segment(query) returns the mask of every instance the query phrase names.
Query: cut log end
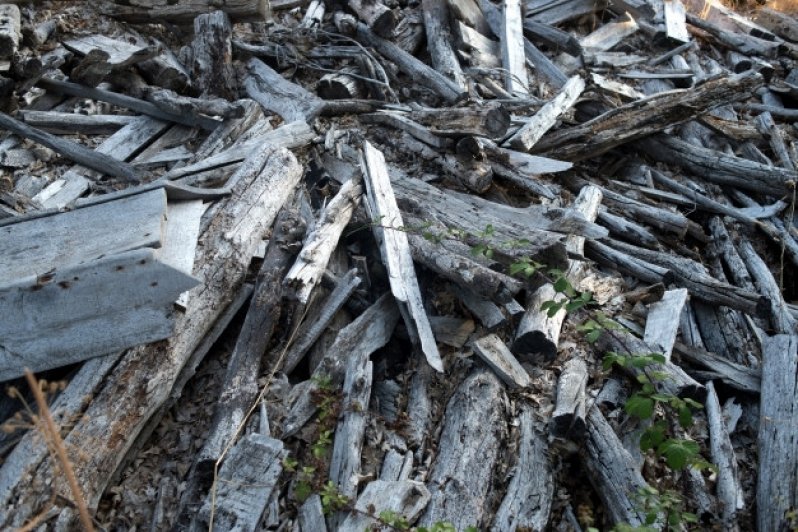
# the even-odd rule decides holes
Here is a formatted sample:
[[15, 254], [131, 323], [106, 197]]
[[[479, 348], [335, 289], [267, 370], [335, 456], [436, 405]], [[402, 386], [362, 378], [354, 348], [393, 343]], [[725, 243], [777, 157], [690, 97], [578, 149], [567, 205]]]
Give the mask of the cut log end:
[[511, 351], [523, 362], [536, 363], [544, 362], [547, 363], [551, 362], [556, 358], [557, 352], [557, 345], [545, 336], [543, 332], [539, 330], [534, 330], [517, 337], [513, 343]]

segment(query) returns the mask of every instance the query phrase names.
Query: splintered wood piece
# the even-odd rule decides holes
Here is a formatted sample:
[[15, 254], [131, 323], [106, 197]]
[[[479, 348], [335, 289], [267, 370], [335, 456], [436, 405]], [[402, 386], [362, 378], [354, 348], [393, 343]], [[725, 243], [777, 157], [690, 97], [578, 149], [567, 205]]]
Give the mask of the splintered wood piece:
[[153, 58], [161, 52], [157, 47], [135, 45], [125, 41], [114, 39], [98, 34], [71, 39], [63, 42], [64, 47], [73, 52], [83, 55], [87, 55], [93, 50], [100, 50], [108, 53], [107, 62], [115, 69], [121, 69], [146, 60]]
[[500, 57], [501, 52], [499, 42], [493, 40], [462, 22], [458, 21], [455, 27], [455, 33], [458, 39], [460, 49], [467, 54], [468, 63], [473, 67], [494, 68], [498, 68], [502, 65]]
[[691, 42], [686, 23], [686, 14], [685, 7], [680, 0], [663, 0], [663, 10], [666, 33], [667, 37], [675, 41], [686, 43]]
[[[231, 179], [231, 195], [218, 201], [216, 210], [211, 211], [211, 220], [198, 245], [194, 271], [197, 278], [207, 281], [192, 293], [186, 313], [177, 315], [174, 333], [168, 340], [128, 351], [108, 379], [116, 385], [104, 388], [94, 397], [84, 417], [80, 418], [65, 440], [66, 446], [79, 445], [88, 438], [97, 446], [91, 456], [78, 454], [71, 456], [77, 477], [89, 507], [95, 507], [126, 453], [149, 419], [167, 399], [184, 365], [217, 319], [236, 296], [238, 287], [243, 281], [253, 254], [289, 194], [293, 191], [302, 175], [302, 168], [287, 150], [265, 150], [254, 155]], [[49, 479], [58, 478], [51, 470], [57, 466], [48, 459], [41, 467], [41, 482], [25, 479], [26, 487], [18, 498], [19, 506], [13, 516], [0, 516], [0, 526], [7, 528], [33, 517], [50, 498], [53, 487]]]
[[352, 269], [343, 276], [325, 301], [317, 310], [311, 312], [295, 334], [295, 339], [286, 353], [284, 358], [284, 362], [280, 370], [287, 374], [294, 370], [304, 356], [318, 339], [361, 282], [356, 269]]
[[319, 494], [314, 493], [303, 503], [298, 512], [297, 517], [301, 531], [310, 531], [327, 532], [327, 527]]
[[639, 28], [635, 20], [631, 18], [621, 22], [613, 22], [601, 25], [600, 27], [580, 40], [579, 43], [584, 50], [589, 53], [593, 52], [608, 51], [628, 37], [636, 33]]
[[496, 374], [509, 388], [523, 388], [528, 387], [531, 383], [531, 379], [526, 371], [513, 355], [501, 339], [495, 333], [481, 338], [473, 343], [474, 350], [480, 357]]
[[285, 276], [284, 283], [292, 287], [295, 295], [300, 303], [307, 304], [310, 294], [320, 280], [338, 243], [344, 229], [349, 222], [362, 194], [362, 188], [359, 177], [348, 180], [340, 189], [336, 195], [319, 213], [317, 222], [305, 240], [303, 247], [294, 264]]
[[318, 116], [324, 105], [324, 101], [300, 86], [286, 79], [264, 63], [253, 57], [246, 66], [249, 74], [244, 83], [248, 95], [266, 109], [279, 115], [287, 122], [291, 122], [300, 120], [310, 123]]
[[666, 291], [662, 299], [650, 306], [647, 318], [643, 340], [657, 352], [663, 354], [669, 361], [679, 327], [679, 318], [688, 299], [688, 289], [683, 288]]
[[586, 387], [589, 375], [586, 362], [578, 356], [567, 361], [564, 365], [557, 384], [556, 403], [550, 424], [550, 432], [554, 437], [567, 438], [576, 442], [581, 442], [585, 436], [586, 426]]
[[796, 330], [796, 322], [786, 305], [781, 288], [767, 265], [753, 247], [750, 241], [742, 240], [737, 248], [760, 293], [768, 303], [770, 310], [770, 321], [775, 330], [779, 333], [789, 334]]
[[506, 430], [505, 405], [507, 399], [501, 383], [488, 369], [476, 369], [459, 385], [446, 406], [438, 448], [438, 452], [432, 465], [427, 485], [431, 495], [430, 501], [418, 524], [422, 526], [430, 526], [436, 522], [443, 521], [451, 523], [458, 531], [470, 526], [482, 527], [490, 509], [488, 494], [492, 481], [494, 465], [504, 444], [499, 436]]
[[0, 4], [0, 59], [11, 58], [18, 50], [21, 34], [21, 14], [17, 5], [11, 3], [9, 4]]
[[269, 502], [271, 494], [276, 487], [283, 468], [282, 463], [283, 442], [267, 436], [253, 433], [246, 436], [231, 449], [219, 471], [218, 479], [212, 489], [215, 493], [209, 495], [196, 517], [191, 529], [198, 530], [208, 529], [252, 531], [257, 530], [262, 515]]
[[467, 289], [458, 287], [455, 292], [459, 298], [468, 309], [483, 325], [489, 331], [493, 331], [505, 325], [507, 321], [500, 308], [490, 300], [483, 298]]
[[519, 435], [518, 461], [515, 466], [512, 478], [499, 508], [496, 513], [491, 529], [494, 532], [525, 529], [534, 530], [545, 530], [549, 522], [555, 487], [554, 473], [549, 453], [548, 442], [529, 404], [521, 403], [518, 419]]
[[443, 372], [443, 366], [424, 306], [415, 272], [410, 249], [401, 214], [398, 207], [383, 155], [367, 141], [364, 140], [361, 165], [368, 195], [368, 208], [371, 218], [377, 222], [374, 228], [375, 236], [380, 244], [381, 253], [389, 275], [391, 290], [400, 306], [407, 327], [419, 342], [429, 365], [439, 372]]
[[753, 73], [744, 73], [721, 79], [711, 80], [691, 90], [666, 92], [631, 102], [579, 125], [559, 130], [543, 138], [535, 147], [535, 151], [545, 153], [555, 158], [575, 161], [587, 159], [606, 152], [615, 147], [663, 130], [670, 126], [691, 120], [717, 106], [744, 98], [763, 83], [762, 77]]
[[447, 0], [422, 0], [423, 15], [427, 45], [433, 67], [439, 72], [455, 82], [461, 89], [465, 90], [465, 78], [452, 45], [452, 33], [449, 22], [450, 18]]
[[492, 138], [500, 138], [505, 135], [510, 125], [511, 119], [510, 113], [500, 105], [487, 104], [477, 107], [442, 108], [414, 110], [409, 113], [410, 118], [428, 127], [434, 134], [448, 137], [481, 136]]
[[390, 481], [382, 480], [375, 480], [368, 483], [355, 504], [355, 511], [350, 514], [338, 529], [338, 532], [361, 532], [373, 526], [379, 526], [379, 521], [375, 518], [384, 512], [391, 512], [399, 517], [403, 518], [409, 523], [413, 523], [429, 502], [430, 496], [429, 492], [423, 483], [407, 480]]
[[613, 523], [624, 523], [634, 526], [641, 526], [645, 521], [645, 515], [633, 497], [639, 490], [648, 486], [641, 474], [637, 463], [625, 448], [597, 406], [593, 406], [588, 413], [588, 417], [585, 462], [590, 480], [596, 492], [602, 500], [604, 507]]
[[727, 527], [733, 527], [736, 523], [736, 512], [744, 508], [743, 494], [739, 479], [737, 460], [719, 401], [712, 382], [706, 384], [708, 393], [705, 406], [709, 431], [709, 445], [713, 463], [718, 467], [717, 478], [717, 494], [721, 509], [723, 521]]
[[479, 2], [475, 0], [448, 0], [448, 5], [452, 15], [453, 19], [463, 23], [485, 36], [489, 36], [491, 31], [486, 21], [483, 13], [479, 6]]
[[[361, 465], [361, 454], [365, 432], [369, 399], [371, 393], [373, 374], [373, 364], [369, 359], [369, 355], [361, 353], [357, 356], [352, 356], [348, 359], [343, 387], [342, 414], [336, 427], [330, 463], [329, 478], [341, 494], [350, 499], [357, 497]], [[331, 516], [332, 521], [337, 523], [343, 520], [346, 515], [340, 511], [337, 515]], [[331, 528], [338, 530], [337, 525]]]
[[523, 51], [523, 44], [524, 40], [523, 33], [521, 7], [520, 0], [504, 0], [502, 15], [502, 28], [500, 37], [502, 54], [502, 63], [505, 70], [505, 87], [512, 95], [526, 95], [529, 91], [525, 57]]
[[560, 117], [571, 109], [581, 95], [585, 88], [585, 81], [579, 76], [572, 76], [558, 94], [548, 102], [519, 129], [504, 145], [518, 150], [529, 151], [556, 123]]
[[[365, 311], [354, 321], [339, 332], [332, 346], [328, 348], [312, 375], [317, 380], [321, 378], [329, 379], [333, 386], [339, 386], [343, 380], [347, 360], [362, 356], [366, 357], [386, 344], [390, 339], [400, 316], [394, 297], [390, 293], [386, 293]], [[282, 433], [285, 438], [294, 434], [306, 424], [317, 410], [317, 405], [313, 402], [312, 395], [319, 387], [315, 380], [306, 381], [305, 389], [296, 399], [284, 421]]]
[[421, 141], [437, 149], [442, 150], [451, 146], [452, 140], [435, 135], [430, 129], [412, 120], [402, 113], [393, 111], [378, 111], [380, 112], [360, 115], [360, 121], [366, 124], [380, 124], [395, 128], [406, 132]]
[[85, 115], [72, 113], [48, 111], [20, 110], [21, 120], [32, 126], [54, 134], [110, 135], [139, 118], [134, 116], [118, 115]]
[[798, 508], [798, 487], [794, 481], [798, 472], [798, 441], [795, 437], [795, 428], [798, 424], [798, 404], [795, 400], [798, 390], [798, 373], [795, 369], [798, 365], [798, 336], [794, 334], [762, 335], [762, 389], [760, 397], [760, 417], [757, 444], [758, 455], [757, 504], [757, 529], [762, 530], [779, 530], [783, 527], [789, 527], [788, 511]]

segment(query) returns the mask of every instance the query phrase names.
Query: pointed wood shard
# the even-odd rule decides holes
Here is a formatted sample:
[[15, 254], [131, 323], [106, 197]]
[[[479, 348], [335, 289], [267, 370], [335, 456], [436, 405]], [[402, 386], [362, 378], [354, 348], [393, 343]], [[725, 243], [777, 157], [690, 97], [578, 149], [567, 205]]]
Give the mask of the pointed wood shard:
[[367, 205], [372, 219], [376, 222], [374, 228], [375, 236], [380, 244], [382, 257], [388, 271], [392, 294], [397, 300], [404, 319], [411, 334], [415, 333], [428, 363], [439, 372], [443, 372], [443, 366], [427, 315], [424, 309], [420, 291], [413, 264], [407, 236], [403, 229], [404, 225], [391, 184], [383, 154], [368, 142], [364, 140], [361, 164], [367, 191]]

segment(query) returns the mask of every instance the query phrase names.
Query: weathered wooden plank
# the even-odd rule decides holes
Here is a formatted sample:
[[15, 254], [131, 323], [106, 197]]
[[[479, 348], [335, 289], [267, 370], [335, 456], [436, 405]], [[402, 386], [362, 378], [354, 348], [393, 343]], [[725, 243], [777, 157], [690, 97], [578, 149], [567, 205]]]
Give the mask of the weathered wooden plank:
[[151, 59], [160, 53], [157, 47], [135, 45], [128, 42], [97, 34], [70, 39], [62, 42], [63, 46], [69, 50], [84, 56], [89, 54], [93, 50], [101, 50], [108, 53], [107, 62], [115, 69], [121, 69], [146, 60]]
[[646, 321], [645, 331], [643, 339], [646, 343], [669, 359], [674, 345], [679, 328], [679, 320], [688, 298], [688, 289], [683, 288], [666, 291], [662, 299], [650, 306]]
[[191, 23], [197, 15], [221, 9], [235, 20], [263, 20], [270, 12], [269, 3], [264, 0], [226, 0], [223, 5], [219, 5], [215, 0], [185, 0], [178, 2], [164, 2], [160, 0], [139, 0], [133, 4], [123, 0], [105, 0], [97, 7], [102, 14], [130, 22], [137, 23], [160, 23], [166, 21], [177, 23]]
[[770, 337], [764, 336], [762, 342], [762, 391], [760, 397], [760, 417], [757, 443], [758, 473], [756, 497], [757, 507], [757, 530], [780, 530], [784, 527], [789, 528], [791, 520], [787, 513], [798, 507], [798, 440], [795, 436], [795, 428], [798, 424], [798, 403], [794, 400], [798, 393], [798, 374], [795, 369], [798, 365], [798, 337], [794, 334], [780, 334]]
[[35, 273], [42, 275], [54, 268], [61, 270], [77, 264], [122, 252], [144, 247], [161, 247], [165, 227], [166, 203], [166, 193], [161, 189], [110, 202], [0, 227], [0, 285], [5, 285]]
[[686, 24], [686, 14], [685, 7], [680, 0], [663, 0], [663, 10], [666, 33], [667, 37], [678, 42], [688, 43], [690, 39]]
[[243, 532], [253, 532], [257, 529], [264, 510], [269, 502], [271, 493], [277, 485], [283, 467], [281, 458], [283, 443], [279, 440], [260, 434], [251, 434], [246, 436], [235, 446], [231, 449], [219, 471], [214, 494], [209, 495], [190, 530], [198, 532], [202, 530], [237, 530]]
[[116, 115], [85, 115], [65, 112], [49, 111], [21, 110], [20, 117], [25, 123], [51, 133], [58, 134], [76, 134], [109, 135], [136, 120], [136, 116]]
[[586, 363], [579, 355], [565, 362], [557, 384], [556, 401], [555, 409], [552, 415], [550, 425], [550, 433], [556, 437], [567, 438], [573, 441], [581, 442], [585, 436], [586, 426], [586, 388], [588, 377], [588, 372]]
[[718, 467], [717, 478], [717, 494], [721, 509], [724, 526], [732, 529], [737, 525], [736, 518], [737, 511], [744, 508], [743, 494], [738, 475], [737, 459], [730, 439], [730, 435], [723, 417], [719, 401], [712, 382], [708, 382], [706, 386], [708, 392], [705, 406], [709, 431], [709, 445], [713, 463]]
[[638, 31], [639, 27], [634, 19], [627, 18], [627, 20], [603, 24], [591, 33], [580, 39], [579, 43], [584, 50], [589, 53], [594, 52], [608, 51], [617, 45], [625, 39]]
[[502, 27], [500, 38], [502, 55], [502, 62], [505, 72], [505, 89], [513, 95], [526, 95], [529, 91], [529, 83], [526, 68], [526, 62], [523, 50], [523, 30], [520, 0], [503, 0]]
[[465, 78], [454, 50], [453, 46], [452, 32], [450, 26], [450, 17], [447, 0], [422, 0], [422, 7], [427, 45], [433, 67], [439, 72], [455, 82], [464, 91], [466, 86]]
[[438, 371], [443, 371], [443, 366], [424, 306], [416, 277], [407, 236], [403, 230], [404, 224], [397, 203], [382, 153], [365, 140], [363, 144], [362, 162], [361, 164], [368, 195], [368, 205], [371, 218], [379, 222], [374, 229], [389, 276], [392, 292], [403, 310], [402, 314], [408, 329], [414, 333], [429, 364]]

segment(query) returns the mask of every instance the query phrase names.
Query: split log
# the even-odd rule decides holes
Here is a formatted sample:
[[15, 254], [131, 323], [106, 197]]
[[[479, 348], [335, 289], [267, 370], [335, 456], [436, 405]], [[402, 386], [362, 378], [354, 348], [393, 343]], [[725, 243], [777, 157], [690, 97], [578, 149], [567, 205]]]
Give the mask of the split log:
[[429, 502], [430, 494], [426, 487], [421, 483], [408, 480], [391, 481], [379, 480], [374, 480], [367, 485], [355, 504], [355, 508], [338, 529], [339, 532], [361, 532], [369, 529], [373, 526], [380, 526], [379, 522], [372, 515], [378, 516], [384, 512], [390, 512], [410, 523], [414, 522]]
[[744, 507], [742, 488], [739, 481], [737, 461], [727, 427], [723, 417], [718, 398], [712, 382], [706, 384], [708, 393], [705, 406], [709, 431], [709, 444], [713, 463], [718, 467], [717, 494], [721, 509], [724, 526], [730, 529], [736, 527], [736, 513]]
[[530, 9], [526, 14], [526, 16], [538, 22], [552, 25], [556, 25], [605, 9], [608, 3], [602, 0], [597, 2], [593, 0], [569, 0], [564, 2], [546, 2], [534, 9]]
[[72, 83], [57, 80], [45, 77], [38, 81], [38, 85], [47, 90], [57, 93], [102, 101], [125, 108], [162, 120], [174, 122], [192, 127], [199, 127], [209, 131], [215, 129], [221, 122], [211, 118], [199, 115], [182, 115], [165, 112], [155, 105], [140, 99], [100, 89], [86, 87]]
[[530, 39], [539, 41], [545, 43], [551, 50], [561, 50], [575, 57], [581, 56], [584, 51], [578, 40], [570, 33], [555, 27], [553, 25], [541, 23], [528, 18], [523, 21], [523, 28], [524, 32]]
[[468, 526], [482, 527], [489, 512], [488, 497], [492, 483], [493, 469], [503, 443], [501, 436], [506, 429], [504, 410], [507, 399], [500, 381], [488, 370], [476, 370], [460, 384], [447, 405], [436, 457], [432, 466], [427, 486], [430, 491], [431, 499], [419, 522], [419, 526], [429, 526], [438, 521], [451, 522], [458, 531]]
[[285, 276], [284, 284], [291, 286], [294, 294], [301, 304], [307, 304], [311, 293], [320, 280], [326, 268], [332, 254], [362, 195], [362, 187], [359, 179], [352, 178], [343, 185], [333, 199], [320, 211], [317, 222], [303, 244], [303, 248], [294, 264]]
[[[566, 314], [564, 309], [549, 317], [547, 310], [541, 310], [542, 304], [547, 301], [564, 301], [564, 296], [558, 295], [551, 283], [547, 283], [532, 293], [527, 302], [526, 311], [519, 324], [511, 350], [523, 360], [529, 357], [534, 361], [533, 355], [540, 354], [547, 363], [556, 357], [560, 333]], [[580, 192], [574, 203], [574, 210], [582, 215], [589, 221], [595, 220], [602, 198], [602, 193], [597, 187], [585, 186]], [[572, 285], [576, 285], [584, 277], [584, 267], [578, 262], [569, 260], [566, 277]], [[566, 241], [566, 251], [579, 256], [583, 255], [585, 238], [571, 234]]]
[[[399, 317], [399, 312], [394, 299], [390, 294], [385, 294], [354, 321], [339, 332], [333, 345], [325, 352], [324, 356], [312, 373], [315, 378], [329, 378], [333, 386], [339, 386], [343, 380], [346, 361], [351, 358], [367, 357], [388, 342]], [[307, 382], [306, 390], [297, 399], [283, 423], [282, 437], [285, 438], [294, 434], [303, 427], [316, 411], [317, 407], [312, 401], [313, 392], [319, 389], [317, 383], [312, 380]]]
[[0, 4], [0, 59], [11, 58], [17, 51], [20, 43], [21, 31], [21, 15], [18, 6], [13, 4]]
[[505, 88], [509, 93], [520, 96], [528, 94], [529, 90], [525, 58], [522, 53], [523, 30], [520, 0], [503, 0], [502, 27], [500, 38], [502, 54], [502, 62], [505, 72]]
[[490, 35], [490, 29], [480, 8], [479, 3], [475, 0], [449, 0], [448, 3], [453, 18], [461, 21], [481, 34], [486, 36]]
[[550, 421], [550, 432], [554, 437], [565, 438], [577, 442], [583, 441], [586, 430], [586, 386], [589, 377], [586, 362], [578, 355], [565, 363], [558, 380], [556, 394], [556, 405]]
[[70, 73], [70, 79], [75, 82], [90, 87], [95, 87], [101, 83], [112, 71], [112, 66], [109, 61], [110, 55], [106, 51], [98, 49], [93, 49], [75, 65]]
[[0, 127], [22, 137], [30, 139], [51, 149], [77, 163], [100, 172], [138, 182], [141, 178], [140, 172], [127, 163], [118, 160], [103, 153], [91, 150], [78, 143], [57, 137], [49, 133], [36, 129], [5, 114], [0, 112]]
[[213, 95], [228, 99], [234, 98], [237, 94], [237, 85], [232, 64], [232, 24], [227, 14], [220, 10], [205, 14], [198, 15], [194, 20], [194, 38], [189, 49], [190, 61], [188, 65], [191, 75], [192, 85], [202, 96]]
[[144, 92], [146, 99], [165, 111], [174, 114], [186, 114], [218, 116], [224, 119], [233, 118], [241, 118], [245, 112], [244, 106], [237, 102], [233, 103], [219, 97], [211, 97], [195, 98], [179, 95], [170, 90], [153, 87], [148, 87]]
[[213, 494], [209, 495], [189, 529], [194, 532], [210, 529], [252, 531], [257, 530], [263, 513], [277, 484], [283, 468], [282, 463], [283, 442], [262, 434], [251, 434], [246, 436], [232, 449], [219, 470], [219, 477]]
[[458, 288], [454, 290], [458, 297], [466, 307], [482, 324], [488, 331], [493, 331], [505, 325], [507, 321], [500, 308], [492, 302], [473, 293], [467, 289]]
[[767, 265], [756, 252], [749, 241], [743, 240], [738, 247], [739, 252], [754, 280], [760, 292], [769, 305], [770, 309], [770, 321], [777, 333], [784, 333], [788, 334], [794, 332], [796, 328], [796, 321], [787, 307], [783, 297], [781, 289]]
[[629, 242], [633, 242], [651, 248], [656, 248], [659, 244], [659, 239], [655, 236], [646, 228], [624, 217], [615, 215], [603, 207], [599, 211], [597, 219], [599, 224], [607, 228], [611, 235]]
[[643, 341], [655, 349], [655, 352], [663, 354], [669, 361], [679, 327], [679, 319], [688, 298], [688, 291], [683, 288], [666, 291], [662, 299], [650, 306], [647, 316]]
[[499, 508], [496, 512], [491, 529], [495, 532], [510, 530], [545, 530], [548, 524], [555, 490], [555, 480], [551, 461], [548, 451], [548, 443], [530, 406], [524, 403], [520, 407], [518, 422], [519, 437], [518, 460], [514, 468], [512, 478]]
[[159, 0], [144, 0], [131, 4], [124, 0], [103, 0], [98, 9], [100, 13], [132, 23], [160, 23], [166, 21], [179, 24], [190, 24], [198, 15], [215, 11], [220, 9], [234, 20], [264, 20], [270, 12], [269, 4], [262, 0], [226, 0], [224, 4], [220, 6], [215, 0], [193, 0], [170, 3], [165, 3]]
[[382, 55], [397, 65], [397, 67], [419, 84], [426, 86], [448, 102], [453, 102], [461, 97], [462, 92], [457, 84], [389, 41], [378, 36], [363, 23], [358, 23], [355, 28], [356, 38], [364, 45], [373, 47]]
[[602, 501], [612, 523], [624, 523], [633, 526], [641, 526], [645, 521], [645, 515], [640, 509], [634, 498], [638, 491], [648, 486], [640, 473], [639, 468], [597, 406], [593, 406], [588, 413], [586, 448], [584, 460], [591, 483]]
[[465, 78], [452, 45], [452, 32], [450, 26], [450, 19], [447, 0], [422, 0], [422, 7], [427, 46], [433, 67], [440, 73], [453, 81], [461, 90], [465, 90]]
[[548, 102], [533, 116], [509, 139], [505, 142], [505, 146], [511, 146], [516, 150], [530, 151], [536, 144], [556, 123], [560, 117], [571, 109], [586, 87], [584, 81], [580, 76], [575, 76], [570, 79], [556, 96]]
[[287, 122], [302, 120], [311, 124], [319, 114], [324, 104], [322, 100], [305, 89], [287, 80], [260, 60], [252, 58], [247, 65], [249, 75], [245, 81], [244, 85], [250, 97], [262, 105], [264, 109], [271, 111], [279, 115]]
[[658, 161], [678, 166], [711, 182], [726, 186], [731, 186], [758, 193], [777, 194], [785, 193], [789, 189], [788, 181], [798, 181], [798, 172], [777, 168], [706, 148], [700, 148], [678, 139], [665, 135], [657, 135], [637, 142], [639, 148]]
[[314, 493], [303, 503], [299, 510], [297, 518], [301, 532], [310, 531], [327, 532], [327, 527], [319, 494]]
[[97, 34], [72, 39], [61, 42], [65, 48], [77, 54], [87, 56], [93, 51], [98, 50], [107, 54], [106, 60], [112, 70], [120, 70], [130, 66], [153, 58], [161, 52], [156, 46], [138, 46], [125, 41], [111, 38]]
[[596, 241], [587, 241], [585, 247], [585, 256], [606, 267], [634, 277], [644, 282], [670, 284], [676, 276], [668, 269], [637, 258]]
[[[299, 181], [302, 171], [294, 157], [285, 150], [269, 150], [255, 154], [231, 179], [232, 195], [222, 200], [207, 231], [201, 236], [194, 272], [199, 279], [213, 280], [196, 289], [189, 301], [185, 314], [178, 317], [174, 336], [166, 341], [135, 349], [127, 353], [107, 380], [115, 385], [105, 387], [94, 398], [83, 416], [65, 439], [66, 446], [78, 446], [92, 440], [95, 451], [89, 455], [76, 454], [70, 457], [82, 491], [90, 508], [96, 506], [104, 490], [132, 443], [150, 417], [166, 399], [185, 362], [236, 293], [235, 288], [242, 283], [252, 255], [280, 207]], [[59, 479], [52, 471], [57, 465], [47, 459], [32, 477], [26, 477], [24, 492], [19, 492], [15, 514], [4, 520], [2, 527], [17, 526], [37, 513], [50, 498], [52, 479]]]
[[[211, 476], [215, 465], [223, 456], [236, 437], [259, 390], [257, 378], [260, 373], [261, 359], [268, 346], [281, 312], [282, 278], [295, 254], [297, 246], [305, 231], [305, 223], [295, 208], [287, 204], [277, 217], [264, 260], [258, 273], [254, 291], [244, 322], [228, 362], [219, 399], [215, 405], [213, 417], [202, 448], [195, 457], [192, 474], [198, 482], [204, 482]], [[181, 505], [192, 504], [184, 495]], [[189, 476], [189, 486], [193, 482]]]
[[443, 371], [443, 366], [426, 313], [416, 277], [407, 236], [403, 230], [404, 226], [401, 213], [397, 205], [384, 157], [381, 152], [366, 141], [363, 144], [361, 167], [368, 195], [367, 207], [371, 218], [379, 223], [374, 229], [375, 237], [379, 243], [383, 260], [389, 273], [389, 278], [392, 292], [396, 298], [404, 320], [412, 338], [420, 344], [429, 365], [438, 371]]
[[[340, 493], [349, 499], [357, 497], [361, 463], [361, 452], [366, 429], [367, 412], [373, 377], [373, 364], [369, 359], [369, 353], [362, 353], [349, 357], [346, 366], [342, 402], [342, 415], [336, 427], [329, 472], [329, 479], [337, 488]], [[329, 518], [337, 524], [344, 519], [345, 514], [341, 512]], [[330, 527], [338, 530], [338, 525]]]
[[555, 158], [577, 161], [597, 156], [618, 146], [663, 130], [671, 126], [691, 120], [717, 106], [744, 98], [763, 83], [761, 76], [753, 73], [744, 73], [721, 79], [712, 80], [690, 90], [657, 94], [641, 100], [634, 101], [607, 112], [585, 123], [565, 129], [561, 129], [543, 139], [535, 146], [534, 151], [548, 154]]
[[298, 27], [311, 29], [312, 28], [320, 27], [323, 20], [326, 8], [325, 4], [318, 0], [313, 0], [308, 7]]
[[343, 276], [323, 304], [316, 309], [312, 309], [306, 320], [301, 325], [294, 336], [295, 339], [286, 352], [282, 366], [277, 369], [287, 374], [292, 372], [331, 322], [336, 314], [343, 306], [361, 282], [356, 269], [352, 269]]
[[798, 404], [794, 399], [798, 393], [798, 375], [795, 370], [798, 365], [798, 337], [794, 334], [780, 334], [770, 337], [765, 336], [762, 341], [762, 389], [760, 397], [760, 417], [757, 443], [758, 457], [758, 473], [756, 499], [757, 505], [757, 530], [781, 530], [790, 526], [789, 512], [798, 507], [798, 487], [794, 481], [798, 476], [798, 441], [795, 437], [794, 427], [798, 426]]
[[509, 388], [525, 388], [531, 385], [531, 379], [529, 375], [513, 355], [501, 339], [494, 334], [483, 337], [474, 342], [473, 348], [476, 353], [494, 372]]
[[[381, 124], [398, 129], [407, 133], [419, 140], [439, 150], [443, 150], [451, 146], [452, 142], [450, 139], [443, 138], [436, 135], [428, 128], [412, 120], [402, 113], [391, 111], [379, 111], [375, 113], [365, 114], [360, 116], [361, 122], [367, 124]], [[436, 153], [436, 157], [440, 157], [440, 153]]]
[[[706, 395], [705, 387], [690, 377], [678, 366], [669, 361], [664, 364], [657, 364], [641, 369], [629, 368], [628, 370], [634, 375], [646, 374], [660, 393], [691, 399], [702, 402]], [[614, 352], [622, 355], [633, 356], [653, 353], [657, 352], [655, 348], [642, 340], [628, 333], [613, 330], [611, 334], [605, 331], [601, 335], [597, 343], [597, 348], [603, 352]], [[655, 373], [664, 373], [664, 379], [660, 380], [651, 377]]]
[[604, 52], [608, 51], [630, 36], [637, 32], [639, 26], [633, 18], [626, 17], [626, 19], [619, 22], [611, 22], [600, 26], [589, 34], [580, 39], [580, 45], [587, 53]]
[[137, 68], [148, 83], [161, 87], [168, 90], [181, 92], [191, 86], [190, 76], [187, 69], [167, 46], [155, 39], [150, 39], [162, 50], [161, 54], [153, 58], [142, 62], [137, 65]]
[[455, 27], [460, 50], [470, 66], [488, 69], [501, 68], [500, 50], [500, 46], [498, 42], [491, 39], [478, 31], [459, 21]]

